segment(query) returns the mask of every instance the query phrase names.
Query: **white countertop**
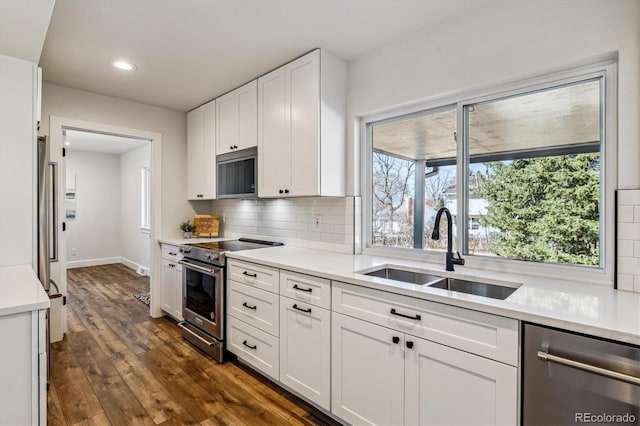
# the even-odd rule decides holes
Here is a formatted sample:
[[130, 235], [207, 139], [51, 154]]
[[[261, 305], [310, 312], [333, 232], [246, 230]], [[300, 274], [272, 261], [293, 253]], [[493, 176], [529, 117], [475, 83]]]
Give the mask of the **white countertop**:
[[48, 308], [50, 305], [50, 301], [35, 273], [30, 265], [19, 265], [21, 266], [0, 267], [0, 316]]
[[[228, 257], [321, 277], [475, 310], [625, 342], [640, 345], [640, 293], [618, 291], [606, 286], [546, 278], [479, 270], [457, 266], [455, 272], [444, 272], [444, 265], [377, 256], [340, 254], [288, 246], [241, 251], [228, 253]], [[442, 276], [452, 276], [497, 284], [522, 283], [521, 287], [505, 300], [499, 300], [368, 276], [353, 272], [371, 269], [383, 265], [394, 265], [423, 270]]]

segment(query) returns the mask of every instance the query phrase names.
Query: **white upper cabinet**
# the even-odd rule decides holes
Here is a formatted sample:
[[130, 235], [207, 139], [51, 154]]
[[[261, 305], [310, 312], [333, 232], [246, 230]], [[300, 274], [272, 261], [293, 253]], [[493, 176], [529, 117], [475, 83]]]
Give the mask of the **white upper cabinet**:
[[254, 80], [216, 99], [216, 139], [217, 155], [221, 154], [257, 146], [257, 80]]
[[188, 199], [193, 200], [216, 199], [216, 149], [215, 142], [216, 114], [215, 101], [212, 101], [188, 113]]
[[258, 79], [258, 196], [263, 197], [313, 196], [345, 196], [346, 87], [346, 65], [340, 60], [320, 50], [316, 50]]

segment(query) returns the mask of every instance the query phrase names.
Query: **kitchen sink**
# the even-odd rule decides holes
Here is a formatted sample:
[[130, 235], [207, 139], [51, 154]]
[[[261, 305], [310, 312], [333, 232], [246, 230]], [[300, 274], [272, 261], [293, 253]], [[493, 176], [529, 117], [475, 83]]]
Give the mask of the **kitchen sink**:
[[466, 280], [453, 278], [442, 278], [440, 281], [430, 284], [430, 287], [437, 288], [464, 293], [491, 298], [496, 299], [503, 300], [510, 296], [518, 287], [512, 287]]
[[422, 272], [411, 271], [411, 270], [398, 269], [390, 267], [385, 267], [365, 273], [363, 275], [371, 276], [409, 283], [420, 285], [424, 285], [432, 283], [434, 281], [443, 279], [442, 277]]

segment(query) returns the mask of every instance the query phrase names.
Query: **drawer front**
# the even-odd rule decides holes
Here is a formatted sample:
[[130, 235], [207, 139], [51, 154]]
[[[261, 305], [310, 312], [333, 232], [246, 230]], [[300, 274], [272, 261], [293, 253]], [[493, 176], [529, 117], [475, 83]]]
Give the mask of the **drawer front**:
[[416, 336], [515, 366], [518, 366], [518, 324], [517, 320], [438, 303], [333, 281], [332, 306], [334, 311], [387, 327]]
[[227, 316], [228, 322], [228, 340], [227, 349], [251, 366], [276, 380], [279, 380], [279, 339], [273, 336], [247, 324], [231, 316]]
[[276, 268], [230, 259], [228, 262], [228, 279], [249, 285], [256, 288], [279, 294], [279, 270]]
[[278, 311], [279, 299], [278, 295], [231, 280], [229, 279], [227, 289], [228, 297], [227, 312], [234, 317], [243, 321], [277, 337], [279, 334], [279, 316]]
[[330, 280], [313, 276], [286, 271], [280, 271], [280, 294], [295, 300], [327, 309], [330, 309], [331, 303], [331, 285]]
[[177, 246], [162, 244], [162, 258], [169, 261], [176, 262], [180, 261], [183, 257], [182, 253], [180, 252], [180, 248]]

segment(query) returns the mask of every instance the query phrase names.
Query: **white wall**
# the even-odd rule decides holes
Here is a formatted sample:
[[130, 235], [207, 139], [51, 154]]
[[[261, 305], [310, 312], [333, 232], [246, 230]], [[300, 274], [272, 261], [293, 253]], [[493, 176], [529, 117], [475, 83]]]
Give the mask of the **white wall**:
[[150, 264], [150, 250], [151, 246], [150, 233], [140, 231], [141, 209], [141, 168], [150, 166], [151, 152], [151, 146], [148, 144], [120, 155], [120, 223], [119, 236], [121, 243], [121, 255], [130, 266], [133, 264], [149, 268]]
[[538, 0], [534, 1], [503, 1], [405, 40], [378, 49], [353, 60], [349, 68], [349, 150], [348, 193], [360, 194], [359, 141], [354, 127], [357, 117], [394, 106], [453, 92], [486, 87], [551, 71], [556, 71], [583, 61], [613, 52], [619, 53], [618, 164], [620, 188], [640, 188], [640, 103], [639, 2], [635, 0]]
[[195, 214], [186, 199], [187, 153], [187, 136], [186, 113], [101, 95], [57, 85], [45, 83], [43, 87], [43, 108], [40, 134], [47, 134], [49, 130], [49, 119], [50, 115], [148, 131], [162, 134], [162, 171], [163, 175], [162, 188], [162, 234], [156, 237], [180, 238], [181, 234], [178, 225], [183, 218]]
[[34, 81], [36, 69], [34, 63], [0, 55], [0, 159], [2, 163], [0, 170], [0, 266], [23, 264], [35, 264], [35, 224], [37, 220], [35, 178], [36, 174], [35, 149]]
[[[121, 226], [120, 167], [120, 156], [112, 154], [67, 150], [66, 168], [67, 176], [75, 175], [76, 183], [76, 219], [63, 219], [67, 222], [66, 244], [68, 267], [83, 266], [93, 264], [118, 262], [121, 254], [121, 246], [120, 233]], [[73, 254], [74, 248], [78, 254]]]

